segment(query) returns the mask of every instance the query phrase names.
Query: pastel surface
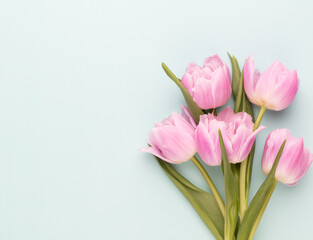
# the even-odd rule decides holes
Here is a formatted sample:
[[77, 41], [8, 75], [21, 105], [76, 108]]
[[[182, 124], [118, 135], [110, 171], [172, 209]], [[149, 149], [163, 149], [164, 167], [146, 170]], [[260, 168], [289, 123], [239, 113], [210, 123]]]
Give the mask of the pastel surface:
[[[290, 69], [296, 69], [300, 80], [298, 93], [290, 106], [281, 112], [267, 111], [261, 124], [268, 127], [258, 134], [251, 192], [255, 193], [265, 177], [261, 168], [262, 152], [267, 135], [273, 130], [279, 128], [288, 128], [296, 138], [302, 137], [307, 148], [313, 149], [313, 121], [312, 102], [313, 76], [312, 69], [313, 63], [312, 0], [289, 1], [281, 0], [250, 1], [202, 0], [197, 1], [183, 0], [132, 0], [57, 0], [49, 1], [27, 0], [2, 0], [0, 4], [0, 229], [0, 240], [113, 240], [128, 239], [133, 240], [214, 239], [208, 230], [185, 199], [160, 169], [153, 156], [141, 153], [137, 149], [147, 144], [146, 137], [154, 123], [168, 117], [173, 111], [180, 112], [180, 106], [184, 101], [179, 89], [163, 72], [160, 62], [165, 62], [178, 77], [183, 76], [187, 65], [193, 61], [201, 66], [205, 58], [216, 53], [230, 66], [227, 51], [238, 59], [241, 68], [250, 53], [254, 56], [256, 67], [263, 73], [277, 58]], [[312, 239], [313, 172], [312, 167], [297, 185], [292, 188], [279, 183], [256, 233], [255, 240]], [[197, 170], [190, 163], [184, 163], [177, 168], [199, 187], [208, 190]], [[217, 168], [205, 166], [219, 189], [223, 188], [222, 173]], [[233, 105], [231, 97], [227, 104]]]

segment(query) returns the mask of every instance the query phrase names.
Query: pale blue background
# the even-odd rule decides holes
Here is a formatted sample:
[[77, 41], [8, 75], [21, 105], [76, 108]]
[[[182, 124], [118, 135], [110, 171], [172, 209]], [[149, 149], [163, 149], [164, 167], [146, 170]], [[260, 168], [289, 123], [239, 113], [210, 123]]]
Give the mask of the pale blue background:
[[[313, 94], [313, 62], [312, 1], [271, 1], [237, 1], [205, 0], [201, 1], [137, 0], [129, 1], [95, 0], [0, 0], [0, 240], [7, 240], [99, 240], [132, 239], [136, 240], [213, 239], [211, 234], [185, 199], [164, 174], [151, 155], [138, 152], [138, 148], [146, 145], [146, 136], [155, 122], [167, 117], [173, 110], [178, 111], [183, 99], [178, 89], [164, 74], [160, 65], [163, 60], [181, 78], [188, 63], [194, 61], [201, 65], [204, 58], [217, 53], [229, 64], [227, 50], [238, 58], [241, 65], [249, 54], [253, 54], [261, 72], [277, 58], [292, 69], [297, 69], [301, 82], [298, 94], [292, 105], [286, 111], [266, 113], [263, 123], [268, 126], [260, 135], [258, 140], [252, 188], [253, 194], [264, 179], [260, 166], [260, 159], [266, 136], [272, 130], [279, 127], [289, 128], [295, 136], [303, 136], [305, 144], [313, 151], [313, 116], [312, 112]], [[312, 168], [296, 187], [290, 188], [279, 183], [254, 239], [312, 239], [313, 190], [313, 173]], [[198, 186], [208, 189], [193, 166], [188, 163], [179, 166]], [[215, 168], [209, 170], [219, 189], [223, 186], [220, 171]]]

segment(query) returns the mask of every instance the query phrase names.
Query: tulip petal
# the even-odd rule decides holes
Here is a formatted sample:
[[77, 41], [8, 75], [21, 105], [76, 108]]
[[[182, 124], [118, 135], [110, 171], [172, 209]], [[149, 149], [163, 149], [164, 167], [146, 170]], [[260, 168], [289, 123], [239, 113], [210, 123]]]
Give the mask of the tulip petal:
[[189, 135], [188, 133], [184, 132], [179, 129], [175, 127], [165, 127], [167, 128], [152, 129], [153, 134], [155, 138], [158, 142], [158, 146], [161, 152], [164, 157], [173, 161], [177, 163], [188, 161], [196, 152], [195, 142], [194, 141], [194, 137]]
[[200, 108], [204, 109], [208, 109], [213, 108], [214, 105], [212, 89], [212, 82], [213, 81], [202, 78], [197, 79], [197, 83], [194, 89], [194, 93], [193, 98]]
[[264, 106], [269, 109], [279, 111], [289, 106], [295, 97], [298, 90], [299, 80], [296, 71], [290, 71], [287, 67], [277, 60], [271, 64], [271, 66], [261, 74], [256, 70], [255, 71], [254, 62], [252, 56], [249, 56], [245, 64], [244, 69], [244, 87], [247, 95], [250, 101], [255, 104], [259, 106]]
[[195, 121], [191, 114], [189, 109], [186, 106], [182, 105], [181, 104], [182, 115], [186, 121], [187, 120], [195, 129], [196, 127], [197, 126]]
[[280, 81], [276, 86], [276, 90], [274, 95], [273, 95], [269, 98], [268, 99], [267, 107], [272, 110], [279, 111], [287, 107], [291, 104], [295, 97], [297, 93], [299, 86], [299, 79], [297, 75], [297, 71], [293, 70], [288, 74], [284, 80], [285, 81]]
[[[277, 170], [275, 174], [275, 177], [286, 184], [292, 184], [296, 182], [300, 179], [299, 176], [303, 170], [303, 161], [302, 163], [303, 149], [304, 145], [302, 139], [289, 139], [291, 138], [287, 139], [286, 145], [280, 162], [279, 162]], [[301, 161], [298, 160], [301, 159]]]
[[276, 85], [279, 83], [283, 76], [281, 76], [287, 74], [289, 70], [281, 63], [277, 60], [276, 61], [272, 63], [270, 67], [261, 74], [260, 77], [255, 86], [255, 92], [257, 92], [260, 99], [264, 102], [266, 102], [271, 99], [272, 96], [274, 96], [275, 92]]
[[255, 86], [260, 76], [260, 73], [255, 69], [255, 65], [253, 57], [250, 55], [246, 61], [244, 67], [243, 71], [244, 75], [244, 86], [247, 96], [251, 102], [257, 105], [258, 105], [258, 99], [256, 99], [255, 94]]
[[209, 65], [213, 66], [214, 68], [213, 70], [217, 69], [219, 67], [223, 66], [224, 64], [220, 57], [216, 54], [212, 56], [211, 56], [204, 60], [204, 66]]
[[313, 160], [312, 156], [307, 148], [304, 146], [302, 138], [294, 138], [291, 134], [289, 130], [285, 129], [279, 129], [270, 133], [266, 141], [266, 142], [262, 159], [262, 168], [265, 174], [268, 174], [268, 170], [273, 163], [274, 156], [277, 151], [277, 147], [281, 141], [287, 140], [284, 150], [282, 154], [275, 173], [275, 178], [285, 184], [291, 185], [295, 185], [304, 175], [307, 171]]
[[[285, 139], [289, 139], [293, 137], [292, 136], [288, 129], [279, 129], [272, 131], [267, 138], [266, 141], [263, 152], [262, 163], [262, 168], [263, 172], [267, 175], [270, 171], [272, 167], [272, 166], [280, 147]], [[280, 162], [282, 159], [281, 157]]]
[[193, 98], [194, 81], [192, 76], [194, 72], [199, 70], [199, 67], [194, 63], [192, 63], [187, 66], [186, 72], [183, 76], [181, 80], [181, 82]]
[[292, 176], [291, 177], [293, 176], [293, 178], [289, 179], [289, 183], [287, 182], [285, 183], [291, 186], [296, 185], [300, 179], [304, 176], [311, 164], [313, 159], [312, 156], [309, 151], [305, 146], [303, 149], [303, 153], [302, 160], [294, 170], [294, 172]]
[[154, 148], [150, 147], [146, 148], [143, 148], [139, 149], [139, 151], [144, 152], [150, 153], [165, 161], [170, 163], [174, 163], [174, 162], [168, 159], [164, 158], [158, 150]]
[[235, 115], [232, 109], [228, 106], [228, 107], [221, 111], [216, 118], [217, 120], [222, 121], [231, 121], [235, 116]]
[[188, 65], [186, 72], [183, 76], [181, 82], [190, 94], [199, 107], [203, 109], [207, 109], [216, 108], [226, 103], [231, 94], [231, 81], [229, 68], [227, 67], [226, 63], [223, 62], [217, 54], [206, 59], [204, 62], [203, 68], [193, 63]]
[[[212, 95], [213, 97], [212, 108], [216, 108], [225, 104], [228, 100], [231, 94], [231, 86], [229, 80], [226, 75], [222, 68], [219, 68], [213, 73], [212, 78], [212, 90], [213, 94]], [[214, 94], [214, 93], [218, 93], [219, 94]]]
[[[259, 127], [256, 131], [253, 132], [253, 123], [250, 115], [242, 112], [235, 114], [231, 108], [227, 107], [216, 116], [212, 114], [203, 115], [200, 117], [200, 121], [196, 129], [196, 143], [199, 155], [207, 164], [212, 165], [220, 164], [220, 152], [218, 136], [218, 128], [221, 131], [226, 151], [228, 156], [229, 162], [234, 163], [242, 162], [248, 155], [251, 150], [253, 144], [256, 136], [264, 127], [264, 126]], [[216, 159], [218, 157], [213, 164], [211, 159]]]
[[234, 150], [234, 156], [231, 162], [232, 163], [238, 163], [243, 161], [249, 154], [251, 150], [257, 134], [265, 128], [262, 124], [259, 128], [252, 132], [250, 127], [250, 129], [244, 126], [242, 126], [238, 127], [236, 134], [233, 139], [232, 143]]
[[251, 133], [250, 136], [249, 136], [241, 147], [240, 153], [239, 155], [239, 159], [245, 159], [249, 154], [251, 150], [255, 140], [257, 134], [264, 129], [265, 129], [265, 126], [261, 125], [261, 126]]
[[221, 163], [221, 155], [220, 148], [217, 147], [216, 140], [215, 141], [211, 138], [215, 137], [209, 134], [207, 129], [201, 121], [200, 121], [198, 125], [195, 133], [196, 145], [198, 153], [203, 161], [207, 164], [213, 166], [220, 165]]
[[238, 124], [242, 124], [245, 125], [245, 126], [253, 131], [254, 125], [254, 123], [253, 123], [251, 115], [245, 112], [239, 112], [236, 114], [236, 118], [235, 119], [237, 123], [238, 121]]
[[186, 132], [192, 136], [194, 136], [194, 132], [195, 130], [191, 123], [187, 122], [185, 118], [181, 115], [177, 113], [173, 113], [170, 118], [170, 119], [175, 127], [176, 127], [184, 132]]

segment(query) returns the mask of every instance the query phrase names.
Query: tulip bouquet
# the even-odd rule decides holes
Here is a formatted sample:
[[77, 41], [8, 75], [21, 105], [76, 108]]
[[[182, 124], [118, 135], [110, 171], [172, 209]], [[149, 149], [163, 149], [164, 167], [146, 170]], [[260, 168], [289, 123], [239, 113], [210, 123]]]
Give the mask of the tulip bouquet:
[[[232, 78], [228, 66], [216, 55], [206, 59], [202, 67], [195, 64], [190, 64], [180, 81], [164, 63], [162, 66], [167, 75], [177, 84], [185, 98], [188, 107], [182, 106], [182, 114], [174, 112], [170, 117], [155, 125], [148, 137], [149, 147], [140, 150], [151, 153], [157, 158], [162, 169], [189, 201], [217, 240], [252, 240], [259, 223], [278, 181], [290, 185], [296, 184], [307, 171], [313, 160], [313, 156], [303, 144], [303, 138], [294, 138], [288, 129], [278, 129], [271, 132], [265, 143], [262, 160], [262, 170], [267, 176], [248, 206], [248, 202], [256, 135], [266, 127], [260, 125], [263, 116], [267, 109], [279, 111], [289, 106], [293, 100], [298, 90], [299, 82], [296, 70], [291, 71], [277, 60], [265, 71], [261, 73], [255, 69], [254, 61], [251, 56], [247, 59], [241, 72], [236, 58], [229, 55], [232, 67]], [[211, 191], [207, 192], [197, 187], [176, 171], [173, 165], [188, 161], [192, 161], [202, 174]], [[221, 198], [218, 190], [203, 166], [203, 163], [212, 166], [221, 166], [224, 179], [225, 201]], [[234, 111], [229, 106], [220, 112], [217, 108], [226, 104], [232, 93], [235, 101]], [[260, 111], [255, 119], [252, 104], [260, 106]]]

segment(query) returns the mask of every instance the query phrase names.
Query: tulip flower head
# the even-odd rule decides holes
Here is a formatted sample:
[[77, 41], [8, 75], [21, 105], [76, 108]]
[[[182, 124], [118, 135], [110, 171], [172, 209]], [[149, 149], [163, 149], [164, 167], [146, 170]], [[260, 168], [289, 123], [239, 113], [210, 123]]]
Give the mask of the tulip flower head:
[[250, 101], [256, 105], [265, 107], [271, 110], [279, 111], [289, 106], [295, 97], [298, 90], [299, 84], [299, 80], [296, 70], [291, 71], [278, 60], [273, 63], [267, 70], [260, 74], [258, 70], [255, 69], [254, 61], [252, 56], [249, 56], [245, 63], [243, 72], [244, 74], [244, 85], [245, 91]]
[[200, 116], [200, 121], [196, 129], [196, 134], [195, 136], [197, 149], [200, 156], [205, 163], [213, 166], [221, 164], [221, 152], [218, 131], [220, 128], [228, 157], [230, 163], [238, 163], [243, 161], [247, 157], [250, 152], [257, 134], [266, 127], [261, 126], [253, 132], [254, 125], [250, 115], [244, 112], [234, 113], [229, 106], [216, 116], [209, 114]]
[[140, 149], [141, 151], [150, 153], [169, 163], [179, 163], [187, 161], [196, 153], [196, 149], [194, 137], [195, 137], [195, 130], [196, 124], [189, 111], [185, 106], [182, 106], [182, 116], [178, 113], [174, 112], [170, 117], [164, 120], [160, 123], [156, 123], [155, 126], [152, 130], [147, 139], [149, 144], [151, 147]]
[[225, 62], [224, 63], [217, 54], [206, 59], [204, 63], [203, 68], [193, 63], [189, 64], [183, 77], [181, 81], [184, 86], [190, 94], [199, 107], [203, 109], [209, 109], [216, 108], [225, 104], [228, 100], [231, 94], [231, 83], [230, 72]]
[[290, 185], [295, 185], [304, 175], [307, 171], [311, 164], [313, 160], [313, 154], [310, 154], [309, 150], [305, 147], [302, 138], [294, 138], [288, 129], [278, 129], [271, 132], [268, 137], [266, 141], [263, 153], [262, 162], [262, 168], [263, 172], [267, 175], [270, 171], [274, 162], [279, 149], [285, 139], [286, 143], [284, 148], [275, 173], [275, 178], [283, 183]]

